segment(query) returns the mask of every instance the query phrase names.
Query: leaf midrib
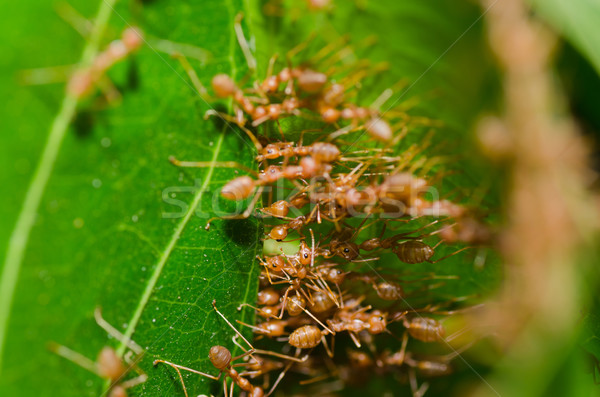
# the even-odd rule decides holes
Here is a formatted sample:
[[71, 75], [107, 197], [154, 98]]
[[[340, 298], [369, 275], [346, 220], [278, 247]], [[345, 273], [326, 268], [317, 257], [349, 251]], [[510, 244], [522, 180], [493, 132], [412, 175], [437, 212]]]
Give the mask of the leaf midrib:
[[145, 307], [147, 304], [165, 265], [173, 251], [177, 243], [189, 221], [194, 214], [198, 205], [202, 199], [203, 195], [211, 181], [214, 170], [216, 166], [216, 162], [221, 149], [225, 134], [221, 133], [217, 141], [206, 176], [202, 185], [196, 193], [188, 210], [175, 229], [167, 245], [161, 255], [141, 297], [132, 317], [124, 334], [125, 338], [120, 343], [117, 349], [118, 355], [123, 355], [127, 346], [127, 342], [134, 333]]
[[[116, 354], [123, 355], [127, 347], [127, 343], [131, 338], [135, 330], [143, 312], [150, 298], [163, 269], [176, 246], [177, 242], [195, 211], [203, 196], [211, 180], [225, 135], [225, 131], [223, 131], [220, 136], [215, 147], [205, 179], [199, 190], [195, 195], [188, 211], [177, 226], [166, 247], [160, 257], [155, 269], [146, 286], [146, 287], [124, 334], [124, 338], [119, 344]], [[236, 38], [232, 33], [230, 42], [228, 58], [230, 63], [231, 74], [235, 78], [237, 74], [237, 67], [234, 58]], [[231, 0], [227, 0], [227, 7], [232, 16], [236, 12]], [[246, 295], [249, 293], [249, 288], [247, 288]], [[233, 23], [230, 30], [233, 31]]]

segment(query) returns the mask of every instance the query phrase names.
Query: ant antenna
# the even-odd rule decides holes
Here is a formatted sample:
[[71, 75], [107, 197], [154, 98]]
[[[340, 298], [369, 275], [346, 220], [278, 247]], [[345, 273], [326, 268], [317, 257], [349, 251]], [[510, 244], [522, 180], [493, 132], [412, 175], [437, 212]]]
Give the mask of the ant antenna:
[[97, 306], [94, 312], [94, 316], [96, 321], [99, 326], [105, 330], [108, 334], [121, 342], [131, 349], [135, 353], [139, 355], [143, 352], [143, 349], [136, 343], [128, 337], [126, 337], [103, 318], [101, 312], [101, 307]]
[[239, 13], [235, 18], [234, 27], [237, 39], [246, 60], [249, 68], [253, 73], [256, 71], [257, 65], [256, 59], [254, 57], [251, 52], [247, 41], [245, 38], [241, 23], [243, 17], [243, 13]]
[[48, 349], [52, 352], [68, 360], [93, 373], [99, 376], [101, 375], [98, 370], [96, 363], [84, 356], [79, 353], [72, 350], [64, 346], [54, 342], [50, 342], [48, 345]]

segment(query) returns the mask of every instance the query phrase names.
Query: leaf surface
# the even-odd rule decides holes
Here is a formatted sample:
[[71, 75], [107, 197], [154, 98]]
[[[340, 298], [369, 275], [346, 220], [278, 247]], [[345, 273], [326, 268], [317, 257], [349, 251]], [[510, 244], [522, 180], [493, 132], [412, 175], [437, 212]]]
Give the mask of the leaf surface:
[[[332, 14], [302, 14], [295, 18], [293, 7], [283, 19], [261, 15], [265, 1], [210, 1], [198, 3], [145, 2], [142, 10], [120, 4], [112, 16], [106, 42], [117, 37], [125, 23], [137, 24], [147, 33], [150, 45], [110, 73], [124, 97], [120, 106], [92, 111], [89, 103], [81, 105], [79, 117], [67, 135], [41, 204], [16, 288], [3, 359], [0, 388], [14, 395], [98, 395], [103, 383], [92, 374], [48, 352], [46, 342], [55, 341], [93, 358], [105, 343], [117, 347], [120, 343], [108, 339], [92, 320], [93, 307], [101, 304], [105, 318], [149, 351], [142, 365], [151, 379], [133, 392], [148, 395], [183, 395], [176, 374], [168, 367], [151, 368], [152, 359], [161, 358], [214, 374], [206, 357], [209, 347], [216, 344], [231, 346], [232, 331], [213, 313], [209, 303], [215, 299], [228, 318], [251, 321], [250, 313], [234, 310], [241, 303], [255, 300], [259, 268], [253, 259], [261, 251], [261, 229], [257, 221], [216, 221], [208, 233], [203, 228], [207, 219], [195, 210], [209, 214], [217, 205], [231, 209], [217, 194], [220, 186], [237, 174], [233, 170], [217, 167], [201, 169], [177, 169], [166, 161], [171, 154], [183, 160], [252, 162], [253, 147], [238, 132], [202, 119], [209, 105], [197, 95], [180, 65], [153, 46], [159, 38], [196, 46], [212, 53], [206, 62], [190, 59], [205, 86], [215, 73], [229, 73], [242, 80], [247, 68], [233, 33], [233, 19], [240, 10], [245, 11], [248, 36], [256, 47], [260, 76], [264, 76], [268, 59], [276, 52], [282, 54], [316, 34], [315, 47], [322, 46], [349, 32], [357, 57], [390, 62], [389, 70], [365, 80], [358, 101], [368, 105], [382, 90], [402, 79], [409, 81], [404, 91], [396, 92], [392, 101], [417, 103], [413, 112], [442, 122], [433, 140], [440, 154], [472, 152], [468, 128], [471, 119], [482, 109], [481, 98], [488, 65], [482, 53], [481, 12], [476, 6], [456, 7], [452, 0], [434, 4], [417, 1], [368, 2], [366, 9], [357, 8], [354, 1], [338, 1]], [[2, 158], [8, 169], [25, 170], [2, 179], [6, 186], [15, 186], [15, 194], [2, 196], [6, 226], [0, 236], [6, 242], [16, 218], [11, 208], [18, 208], [42, 140], [63, 93], [60, 87], [24, 87], [13, 84], [15, 98], [28, 105], [33, 118], [3, 110], [13, 129], [26, 131], [23, 136], [7, 138]], [[28, 67], [51, 66], [73, 62], [71, 51], [45, 33], [56, 26], [68, 36], [72, 47], [84, 43], [46, 6], [39, 5], [32, 32], [21, 32], [11, 41], [13, 58], [2, 78], [10, 81], [16, 70]], [[473, 266], [474, 253], [466, 253], [420, 270], [460, 276], [459, 282], [448, 285], [440, 294], [456, 296], [490, 292], [499, 280], [498, 265], [491, 259], [482, 270]], [[476, 190], [485, 171], [473, 158], [453, 165], [454, 174], [443, 178], [440, 190], [443, 195]], [[190, 395], [219, 393], [220, 384], [196, 376], [184, 375]], [[2, 27], [7, 33], [24, 21], [34, 5], [14, 5], [15, 24]], [[406, 144], [419, 143], [429, 128], [419, 128], [407, 138]], [[81, 2], [72, 4], [86, 16], [92, 15], [94, 8]], [[378, 44], [360, 47], [360, 41], [372, 35], [379, 36]], [[36, 43], [35, 51], [21, 43]], [[41, 97], [51, 105], [46, 110]]]
[[529, 0], [535, 10], [539, 12], [546, 21], [559, 32], [563, 34], [591, 63], [594, 67], [597, 73], [600, 73], [600, 54], [597, 49], [600, 45], [600, 34], [598, 34], [597, 23], [600, 17], [600, 3], [596, 0], [574, 0], [570, 1], [560, 0]]
[[[169, 156], [206, 162], [237, 161], [250, 166], [254, 149], [248, 139], [232, 128], [202, 119], [209, 104], [197, 94], [181, 66], [153, 45], [159, 38], [195, 46], [213, 55], [209, 61], [190, 60], [206, 86], [218, 71], [241, 77], [246, 69], [233, 34], [233, 18], [243, 8], [240, 1], [213, 1], [172, 6], [160, 1], [137, 12], [122, 4], [113, 10], [105, 45], [129, 24], [141, 26], [149, 42], [133, 59], [125, 61], [109, 73], [124, 97], [119, 106], [95, 108], [92, 100], [80, 105], [78, 118], [69, 130], [43, 196], [22, 265], [7, 330], [1, 388], [14, 395], [98, 395], [103, 388], [102, 379], [47, 351], [46, 344], [53, 340], [94, 359], [103, 345], [120, 346], [95, 324], [92, 315], [95, 306], [100, 305], [107, 320], [149, 351], [141, 366], [152, 375], [141, 391], [153, 394], [180, 394], [181, 388], [166, 368], [151, 368], [152, 359], [161, 357], [209, 372], [206, 356], [209, 347], [216, 344], [230, 345], [231, 330], [213, 313], [210, 303], [214, 298], [230, 319], [240, 318], [251, 323], [249, 312], [238, 313], [233, 302], [252, 301], [256, 297], [258, 267], [253, 264], [259, 249], [260, 228], [256, 221], [215, 221], [209, 233], [203, 227], [216, 208], [233, 209], [218, 194], [220, 187], [238, 171], [213, 166], [197, 169], [178, 169], [168, 162]], [[211, 382], [191, 376], [187, 384], [191, 393], [209, 392]], [[43, 13], [48, 24], [37, 26], [37, 39], [53, 24], [62, 22], [48, 6]], [[43, 95], [48, 86], [18, 87], [18, 95], [27, 99]], [[50, 59], [47, 65], [33, 63], [42, 58], [30, 56], [28, 67], [52, 66], [72, 62], [72, 58]], [[54, 109], [63, 91], [57, 88], [49, 102]], [[18, 166], [18, 157], [8, 155], [10, 167]], [[34, 128], [38, 120], [33, 118], [21, 128]], [[25, 4], [15, 12], [28, 13]], [[13, 126], [22, 121], [12, 116]], [[50, 48], [63, 46], [54, 41]]]

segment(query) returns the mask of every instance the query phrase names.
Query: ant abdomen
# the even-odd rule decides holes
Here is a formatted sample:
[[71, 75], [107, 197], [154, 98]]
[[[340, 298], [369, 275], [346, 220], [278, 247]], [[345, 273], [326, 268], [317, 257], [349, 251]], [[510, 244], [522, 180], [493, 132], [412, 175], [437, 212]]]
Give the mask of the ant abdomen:
[[411, 363], [411, 366], [417, 369], [423, 376], [430, 377], [434, 377], [447, 375], [452, 372], [452, 366], [448, 363], [439, 361], [422, 360], [424, 361], [416, 361], [415, 363]]
[[289, 204], [284, 200], [279, 200], [272, 204], [269, 208], [270, 213], [275, 216], [278, 217], [286, 217], [289, 211]]
[[312, 144], [310, 152], [313, 157], [316, 161], [329, 163], [335, 161], [340, 155], [340, 151], [336, 145], [330, 143], [324, 142], [316, 142]]
[[374, 117], [365, 124], [365, 128], [369, 135], [375, 139], [382, 141], [389, 141], [393, 137], [393, 133], [391, 128], [387, 122], [380, 118]]
[[294, 296], [286, 300], [285, 308], [290, 316], [297, 316], [303, 313], [306, 306], [306, 300], [299, 296]]
[[288, 324], [284, 321], [278, 320], [269, 320], [256, 325], [256, 332], [267, 335], [273, 337], [281, 336], [285, 334], [285, 326]]
[[322, 98], [322, 102], [333, 108], [338, 106], [342, 104], [344, 100], [344, 95], [345, 89], [343, 85], [335, 83], [330, 85], [323, 93]]
[[410, 264], [423, 263], [421, 262], [429, 261], [434, 254], [434, 249], [421, 241], [415, 240], [409, 240], [400, 243], [393, 247], [393, 251], [396, 255], [400, 261]]
[[362, 242], [359, 246], [360, 249], [367, 251], [371, 251], [377, 249], [381, 247], [381, 239], [379, 238], [371, 238], [373, 239], [366, 240]]
[[277, 241], [281, 241], [285, 239], [287, 237], [288, 233], [288, 225], [278, 225], [274, 227], [273, 227], [269, 233], [269, 237]]
[[255, 184], [254, 180], [248, 176], [242, 176], [232, 180], [225, 185], [221, 190], [221, 194], [224, 198], [235, 201], [247, 198], [251, 195], [254, 190]]
[[216, 345], [211, 347], [209, 353], [209, 358], [214, 367], [220, 370], [224, 369], [230, 364], [232, 356], [230, 351], [226, 347]]
[[445, 335], [445, 330], [442, 324], [436, 320], [431, 318], [415, 317], [410, 320], [405, 321], [404, 325], [407, 329], [408, 333], [414, 338], [424, 342], [434, 342], [443, 339]]
[[404, 292], [402, 288], [398, 283], [392, 282], [382, 282], [377, 284], [375, 288], [378, 296], [384, 300], [393, 301], [398, 300], [404, 297]]
[[326, 74], [307, 69], [302, 71], [297, 78], [298, 87], [303, 91], [310, 94], [320, 92], [328, 81], [327, 75]]
[[258, 296], [258, 304], [262, 306], [271, 306], [275, 305], [279, 302], [280, 296], [279, 292], [271, 288], [266, 288], [259, 291]]
[[310, 310], [316, 313], [321, 313], [325, 312], [329, 310], [335, 306], [335, 302], [325, 293], [320, 291], [316, 291], [312, 296], [312, 303], [308, 306], [310, 306]]
[[322, 338], [322, 334], [321, 330], [317, 327], [312, 325], [304, 325], [291, 333], [288, 340], [289, 344], [295, 347], [302, 349], [307, 349], [315, 347], [320, 343]]

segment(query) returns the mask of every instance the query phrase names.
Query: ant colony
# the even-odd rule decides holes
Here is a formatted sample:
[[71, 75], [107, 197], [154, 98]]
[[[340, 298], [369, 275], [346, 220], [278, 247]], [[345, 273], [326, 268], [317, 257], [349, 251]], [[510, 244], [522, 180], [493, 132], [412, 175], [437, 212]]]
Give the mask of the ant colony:
[[[472, 211], [455, 202], [430, 195], [438, 175], [432, 175], [437, 161], [424, 156], [429, 140], [404, 148], [403, 140], [411, 131], [410, 117], [387, 103], [395, 90], [387, 88], [369, 107], [355, 104], [359, 83], [382, 68], [365, 61], [346, 62], [345, 56], [353, 51], [343, 40], [324, 47], [298, 65], [293, 60], [306, 51], [307, 43], [292, 50], [280, 66], [276, 55], [271, 58], [265, 78], [244, 87], [225, 73], [212, 77], [212, 97], [183, 56], [178, 58], [201, 96], [210, 101], [227, 98], [232, 104], [232, 115], [209, 110], [205, 117], [218, 117], [243, 131], [256, 147], [258, 172], [235, 162], [219, 162], [217, 166], [237, 168], [248, 173], [225, 183], [220, 192], [225, 200], [248, 202], [244, 213], [226, 218], [264, 217], [268, 225], [263, 239], [296, 244], [297, 248], [291, 255], [278, 248], [257, 257], [257, 263], [262, 267], [257, 304], [241, 304], [256, 311], [257, 324], [237, 323], [252, 330], [263, 350], [257, 349], [214, 307], [235, 333], [234, 343], [244, 352], [236, 357], [224, 346], [213, 346], [207, 354], [218, 375], [208, 374], [158, 358], [154, 363], [170, 365], [176, 372], [187, 397], [182, 370], [215, 380], [223, 379], [224, 394], [231, 397], [238, 388], [243, 396], [271, 395], [285, 376], [302, 378], [296, 384], [316, 386], [315, 393], [332, 392], [365, 380], [371, 374], [388, 374], [408, 384], [414, 396], [423, 396], [429, 384], [418, 379], [451, 374], [453, 359], [472, 344], [468, 342], [454, 347], [449, 342], [468, 331], [464, 325], [447, 337], [444, 318], [475, 308], [467, 303], [470, 297], [432, 298], [433, 291], [459, 278], [451, 275], [437, 275], [430, 266], [490, 240], [490, 232]], [[252, 72], [256, 64], [243, 34], [240, 15], [236, 20], [235, 32]], [[210, 164], [169, 158], [177, 167], [204, 167]], [[419, 353], [413, 346], [423, 346], [439, 344], [438, 353]], [[294, 130], [286, 126], [304, 123], [312, 128]], [[392, 269], [381, 265], [392, 259], [401, 263]], [[260, 197], [267, 205], [256, 209]]]
[[[210, 166], [235, 167], [247, 173], [226, 183], [219, 192], [225, 200], [248, 202], [245, 212], [228, 218], [263, 217], [266, 221], [265, 242], [296, 244], [293, 254], [277, 248], [257, 257], [256, 265], [261, 267], [257, 303], [245, 303], [238, 307], [254, 309], [258, 323], [230, 322], [217, 307], [229, 302], [213, 302], [213, 311], [232, 329], [233, 343], [241, 353], [234, 356], [231, 346], [213, 346], [205, 353], [215, 370], [208, 374], [192, 368], [192, 364], [170, 361], [170, 357], [155, 356], [154, 365], [165, 369], [156, 377], [171, 373], [183, 396], [190, 396], [183, 374], [221, 381], [224, 395], [269, 396], [284, 386], [303, 387], [306, 393], [327, 394], [361, 383], [375, 375], [384, 375], [407, 384], [414, 396], [422, 396], [430, 384], [423, 379], [451, 374], [454, 359], [472, 343], [450, 344], [453, 339], [469, 331], [464, 324], [447, 333], [445, 321], [473, 308], [469, 297], [449, 297], [436, 293], [460, 277], [436, 273], [446, 259], [491, 241], [491, 233], [476, 213], [460, 204], [433, 194], [441, 176], [437, 166], [439, 159], [424, 156], [431, 143], [427, 137], [417, 144], [405, 144], [415, 121], [390, 101], [395, 88], [388, 88], [369, 105], [358, 105], [359, 88], [385, 65], [346, 59], [354, 50], [343, 40], [337, 40], [297, 62], [301, 54], [310, 53], [307, 42], [288, 52], [284, 63], [272, 56], [264, 79], [242, 84], [224, 73], [212, 77], [212, 97], [182, 54], [177, 57], [200, 95], [208, 101], [227, 99], [232, 105], [230, 114], [209, 110], [205, 117], [217, 117], [244, 132], [256, 148], [257, 171], [234, 162], [212, 162]], [[98, 310], [96, 317], [98, 324], [131, 350], [122, 361], [112, 348], [103, 348], [96, 363], [65, 347], [53, 344], [52, 351], [110, 381], [109, 396], [126, 396], [126, 391], [144, 382], [147, 377], [136, 365], [142, 357], [142, 349], [103, 320]], [[91, 88], [91, 76], [100, 76], [105, 68], [99, 67], [72, 80], [71, 91], [82, 96]], [[242, 31], [240, 15], [235, 22], [235, 33], [252, 73], [256, 64]], [[178, 167], [206, 167], [209, 163], [169, 158]], [[140, 43], [123, 39], [123, 53], [134, 50]], [[238, 329], [252, 330], [256, 338], [251, 344]], [[304, 124], [311, 128], [293, 129]], [[262, 197], [263, 208], [256, 208]]]

